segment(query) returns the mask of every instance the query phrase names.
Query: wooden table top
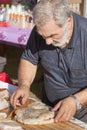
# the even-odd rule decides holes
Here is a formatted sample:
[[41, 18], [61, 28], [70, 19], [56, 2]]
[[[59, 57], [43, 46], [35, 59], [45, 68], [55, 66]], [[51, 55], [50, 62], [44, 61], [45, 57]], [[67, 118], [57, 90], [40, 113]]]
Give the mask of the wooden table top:
[[24, 130], [85, 130], [85, 128], [81, 127], [80, 126], [70, 122], [64, 122], [66, 123], [61, 123], [55, 124], [57, 123], [43, 125], [29, 125], [23, 126]]

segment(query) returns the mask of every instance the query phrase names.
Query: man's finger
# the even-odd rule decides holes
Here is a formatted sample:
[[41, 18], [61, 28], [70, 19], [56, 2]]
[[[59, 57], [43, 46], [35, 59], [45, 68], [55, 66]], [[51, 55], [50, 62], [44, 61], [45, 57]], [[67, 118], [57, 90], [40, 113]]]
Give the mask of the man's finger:
[[63, 111], [58, 111], [58, 112], [54, 120], [56, 123], [59, 122], [62, 117], [64, 113]]
[[25, 104], [26, 100], [27, 102], [27, 97], [25, 95], [22, 99], [22, 104]]
[[13, 93], [10, 99], [10, 102], [13, 107], [14, 104], [14, 97], [15, 93]]
[[59, 107], [60, 109], [61, 103], [60, 101], [58, 104], [56, 104], [52, 110], [53, 111], [58, 111]]

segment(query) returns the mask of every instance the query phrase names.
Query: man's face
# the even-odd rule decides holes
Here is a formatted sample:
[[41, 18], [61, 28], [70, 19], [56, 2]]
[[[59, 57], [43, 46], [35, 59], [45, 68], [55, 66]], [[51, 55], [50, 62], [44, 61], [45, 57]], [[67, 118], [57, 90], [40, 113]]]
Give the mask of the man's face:
[[64, 46], [64, 45], [68, 38], [70, 33], [70, 29], [68, 27], [68, 22], [66, 23], [65, 24], [63, 27], [59, 27], [55, 22], [55, 21], [51, 19], [48, 23], [41, 27], [38, 27], [37, 30], [40, 35], [45, 39], [47, 45], [53, 44], [55, 46], [60, 47]]

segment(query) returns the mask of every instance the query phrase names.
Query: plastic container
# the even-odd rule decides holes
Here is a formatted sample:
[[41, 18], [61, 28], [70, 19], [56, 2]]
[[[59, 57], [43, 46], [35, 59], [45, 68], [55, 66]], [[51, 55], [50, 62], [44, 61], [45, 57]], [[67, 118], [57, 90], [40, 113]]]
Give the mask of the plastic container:
[[2, 72], [4, 68], [4, 67], [6, 64], [6, 58], [4, 57], [0, 57], [0, 72]]

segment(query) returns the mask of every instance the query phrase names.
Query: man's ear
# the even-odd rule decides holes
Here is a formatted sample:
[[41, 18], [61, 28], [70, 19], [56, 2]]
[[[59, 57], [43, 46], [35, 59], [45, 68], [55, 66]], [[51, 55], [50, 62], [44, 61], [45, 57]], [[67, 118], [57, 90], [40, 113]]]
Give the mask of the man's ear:
[[73, 24], [73, 17], [69, 17], [71, 18], [68, 18], [67, 23], [69, 28], [71, 28]]

